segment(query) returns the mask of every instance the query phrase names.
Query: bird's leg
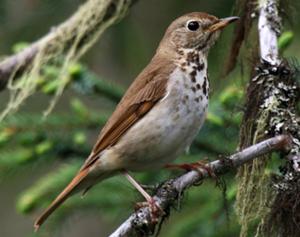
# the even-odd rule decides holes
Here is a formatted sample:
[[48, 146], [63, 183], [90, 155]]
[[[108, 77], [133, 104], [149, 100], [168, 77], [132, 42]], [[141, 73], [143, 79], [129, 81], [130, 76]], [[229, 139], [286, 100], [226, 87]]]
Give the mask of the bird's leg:
[[167, 164], [163, 167], [170, 169], [183, 169], [187, 171], [196, 170], [194, 171], [199, 171], [199, 169], [205, 169], [203, 170], [207, 171], [208, 175], [214, 178], [216, 178], [216, 174], [213, 171], [207, 164], [207, 162], [202, 161], [198, 161], [193, 163], [173, 164]]
[[123, 174], [134, 187], [142, 194], [147, 201], [147, 202], [151, 202], [153, 198], [144, 190], [141, 186], [127, 171], [123, 171]]
[[142, 187], [127, 171], [123, 171], [122, 173], [133, 186], [143, 195], [147, 202], [146, 204], [144, 203], [139, 204], [138, 207], [140, 208], [144, 206], [149, 206], [149, 207], [151, 211], [151, 215], [153, 222], [157, 222], [157, 216], [159, 216], [159, 213], [163, 213], [163, 211], [155, 202], [155, 201]]

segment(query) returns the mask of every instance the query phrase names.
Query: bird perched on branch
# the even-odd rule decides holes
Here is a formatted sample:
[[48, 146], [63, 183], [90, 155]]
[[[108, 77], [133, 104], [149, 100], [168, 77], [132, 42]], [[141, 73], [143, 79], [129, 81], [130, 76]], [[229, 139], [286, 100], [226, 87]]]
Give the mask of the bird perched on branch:
[[68, 197], [80, 191], [85, 192], [98, 182], [115, 175], [122, 173], [138, 190], [145, 197], [151, 208], [155, 208], [154, 202], [151, 196], [129, 175], [128, 171], [143, 171], [160, 168], [172, 161], [189, 147], [205, 120], [208, 105], [209, 91], [209, 84], [207, 72], [207, 58], [209, 50], [218, 38], [222, 29], [230, 23], [238, 19], [238, 17], [230, 17], [221, 19], [205, 13], [193, 12], [180, 17], [171, 23], [162, 39], [154, 56], [148, 65], [137, 77], [127, 91], [101, 132], [89, 156], [79, 171], [70, 183], [34, 223], [36, 231], [54, 210], [60, 206]]

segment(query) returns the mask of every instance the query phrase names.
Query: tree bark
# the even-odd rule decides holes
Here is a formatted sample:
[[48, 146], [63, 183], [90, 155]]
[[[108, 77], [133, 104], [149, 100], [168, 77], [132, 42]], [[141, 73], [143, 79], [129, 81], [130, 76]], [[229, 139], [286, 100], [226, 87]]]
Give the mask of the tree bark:
[[[300, 127], [299, 120], [296, 113], [296, 106], [299, 99], [299, 88], [295, 80], [295, 70], [288, 62], [279, 56], [278, 51], [277, 40], [281, 31], [281, 19], [278, 12], [279, 6], [279, 1], [273, 0], [261, 0], [259, 4], [258, 35], [260, 48], [259, 47], [260, 56], [258, 56], [259, 60], [253, 69], [247, 90], [247, 99], [245, 107], [246, 108], [241, 126], [240, 137], [240, 149], [247, 147], [271, 136], [282, 134], [292, 134], [293, 144], [290, 157], [294, 157], [286, 161], [285, 170], [280, 178], [282, 181], [287, 173], [292, 172], [294, 178], [298, 177], [297, 170], [292, 167], [298, 167], [299, 141], [299, 133]], [[275, 204], [276, 195], [281, 193], [272, 178], [265, 173], [265, 169], [270, 159], [270, 154], [247, 164], [240, 168], [238, 174], [239, 185], [236, 205], [242, 228], [240, 236], [248, 236], [248, 226], [255, 220], [261, 220], [256, 232], [256, 236], [289, 236], [295, 236], [290, 232], [283, 231], [284, 235], [279, 235], [275, 229], [287, 229], [282, 224], [270, 219], [269, 213], [272, 213], [275, 206], [269, 207]], [[292, 229], [296, 230], [296, 224]]]

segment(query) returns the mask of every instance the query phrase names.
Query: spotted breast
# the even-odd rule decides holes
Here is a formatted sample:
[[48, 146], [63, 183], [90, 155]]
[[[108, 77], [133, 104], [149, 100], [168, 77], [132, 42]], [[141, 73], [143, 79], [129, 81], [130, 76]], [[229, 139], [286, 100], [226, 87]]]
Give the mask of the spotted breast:
[[108, 149], [106, 154], [102, 154], [101, 161], [105, 163], [106, 157], [109, 157], [108, 163], [112, 161], [112, 156], [116, 159], [123, 157], [117, 162], [129, 170], [137, 171], [148, 169], [154, 169], [172, 161], [189, 147], [205, 120], [208, 103], [209, 83], [207, 77], [207, 63], [206, 58], [197, 51], [179, 51], [180, 57], [174, 62], [176, 66], [168, 81], [166, 96], [143, 118], [130, 129], [119, 141], [112, 149]]

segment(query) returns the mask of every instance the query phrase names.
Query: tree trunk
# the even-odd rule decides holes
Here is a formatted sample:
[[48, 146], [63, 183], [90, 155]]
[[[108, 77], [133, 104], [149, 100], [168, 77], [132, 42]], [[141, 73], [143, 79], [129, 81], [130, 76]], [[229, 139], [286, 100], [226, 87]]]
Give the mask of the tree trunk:
[[[255, 229], [256, 236], [299, 236], [299, 229], [300, 220], [297, 213], [299, 208], [299, 205], [297, 200], [300, 187], [297, 180], [299, 176], [298, 163], [300, 128], [299, 118], [297, 118], [296, 111], [297, 104], [299, 97], [299, 88], [296, 82], [296, 70], [287, 60], [283, 59], [278, 55], [277, 38], [280, 33], [281, 19], [278, 14], [279, 4], [277, 0], [269, 0], [265, 1], [260, 1], [258, 31], [260, 46], [260, 59], [253, 68], [249, 83], [247, 90], [245, 110], [240, 132], [240, 144], [239, 148], [242, 149], [274, 135], [283, 134], [291, 134], [293, 141], [293, 146], [290, 154], [282, 156], [286, 161], [284, 167], [281, 171], [282, 175], [278, 176], [267, 174], [266, 168], [272, 155], [266, 155], [261, 159], [257, 159], [241, 167], [237, 176], [239, 183], [236, 206], [237, 212], [242, 226], [240, 236], [251, 236], [249, 229]], [[256, 227], [254, 221], [259, 223]]]

